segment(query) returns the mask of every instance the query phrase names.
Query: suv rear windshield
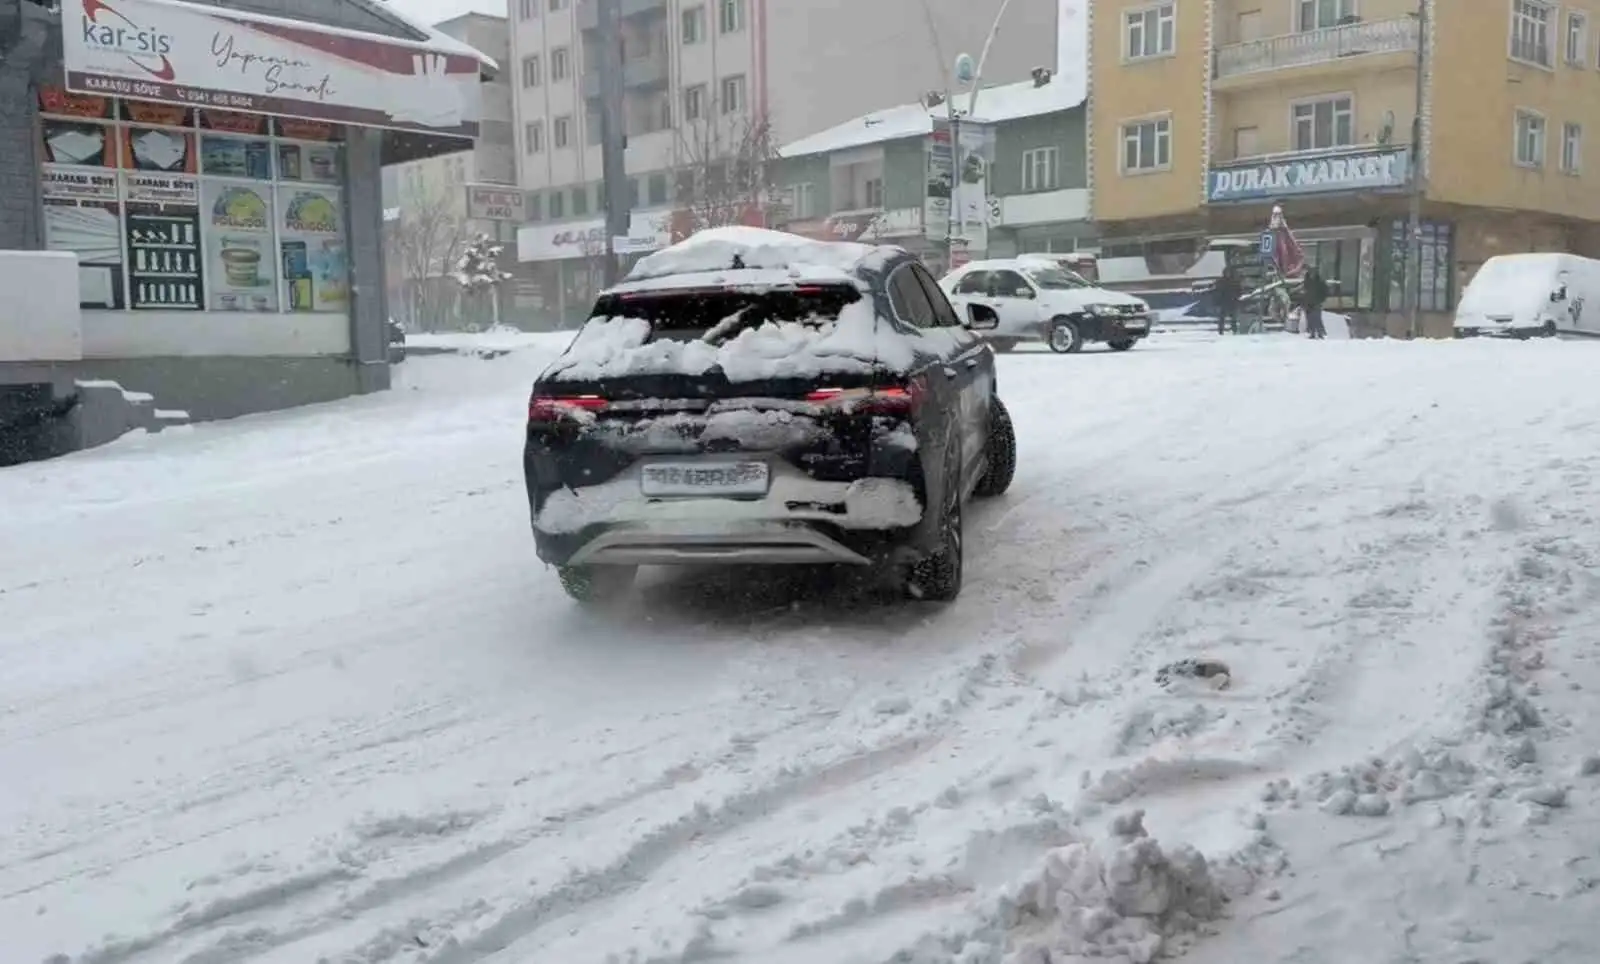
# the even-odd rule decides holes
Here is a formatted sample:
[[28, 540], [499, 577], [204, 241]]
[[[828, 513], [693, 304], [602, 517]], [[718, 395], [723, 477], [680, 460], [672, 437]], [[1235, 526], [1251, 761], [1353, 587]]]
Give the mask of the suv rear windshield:
[[651, 325], [651, 336], [679, 341], [702, 340], [716, 344], [730, 339], [740, 332], [773, 320], [816, 324], [837, 319], [844, 306], [861, 299], [861, 292], [846, 284], [758, 290], [718, 288], [662, 290], [601, 296], [590, 316], [594, 318], [621, 317], [643, 319]]

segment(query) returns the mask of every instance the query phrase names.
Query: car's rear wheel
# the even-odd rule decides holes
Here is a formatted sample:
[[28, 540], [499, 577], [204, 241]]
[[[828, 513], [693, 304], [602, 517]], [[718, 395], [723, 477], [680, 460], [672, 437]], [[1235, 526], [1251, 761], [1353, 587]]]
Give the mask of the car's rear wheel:
[[1059, 317], [1052, 320], [1047, 336], [1047, 342], [1050, 349], [1058, 353], [1075, 353], [1080, 351], [1082, 347], [1082, 338], [1078, 325], [1069, 319]]
[[952, 602], [960, 595], [963, 581], [963, 558], [962, 513], [958, 498], [952, 507], [946, 509], [940, 523], [939, 548], [913, 566], [906, 584], [906, 594], [914, 599], [930, 602]]
[[622, 597], [631, 589], [637, 574], [637, 567], [629, 565], [601, 565], [597, 566], [558, 566], [558, 574], [563, 587], [570, 597], [583, 604], [597, 605], [615, 601]]
[[1017, 461], [1016, 441], [1013, 423], [1007, 409], [997, 396], [991, 399], [989, 426], [986, 443], [988, 469], [975, 488], [974, 494], [979, 497], [991, 497], [1000, 495], [1008, 489], [1014, 477]]
[[1108, 346], [1114, 351], [1129, 351], [1136, 343], [1136, 339], [1119, 339], [1108, 342]]

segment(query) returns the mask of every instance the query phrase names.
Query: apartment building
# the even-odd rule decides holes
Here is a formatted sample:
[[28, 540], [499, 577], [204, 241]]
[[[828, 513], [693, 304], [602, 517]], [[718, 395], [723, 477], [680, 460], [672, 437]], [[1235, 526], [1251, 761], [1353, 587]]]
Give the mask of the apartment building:
[[[914, 101], [930, 90], [947, 88], [954, 59], [963, 50], [976, 58], [1002, 5], [1000, 0], [620, 0], [627, 149], [625, 163], [636, 208], [629, 231], [639, 253], [670, 241], [676, 170], [695, 161], [710, 126], [765, 125], [775, 146], [842, 123], [866, 111]], [[508, 72], [514, 84], [519, 184], [529, 192], [528, 223], [519, 233], [519, 253], [543, 310], [561, 319], [587, 310], [600, 272], [596, 248], [604, 249], [600, 210], [599, 90], [597, 66], [598, 0], [510, 0], [513, 40]], [[1033, 68], [1054, 66], [1058, 0], [1011, 0], [984, 69], [986, 84], [1025, 80]]]
[[1584, 131], [1600, 129], [1600, 30], [1600, 0], [1479, 0], [1429, 4], [1423, 17], [1417, 0], [1094, 0], [1091, 10], [1090, 197], [1107, 256], [1145, 255], [1159, 271], [1181, 266], [1208, 237], [1255, 238], [1277, 202], [1323, 275], [1341, 282], [1331, 304], [1400, 333], [1408, 268], [1408, 211], [1413, 189], [1423, 192], [1419, 294], [1425, 334], [1446, 334], [1457, 295], [1476, 268], [1494, 253], [1551, 249], [1600, 256], [1600, 168], [1584, 166]]

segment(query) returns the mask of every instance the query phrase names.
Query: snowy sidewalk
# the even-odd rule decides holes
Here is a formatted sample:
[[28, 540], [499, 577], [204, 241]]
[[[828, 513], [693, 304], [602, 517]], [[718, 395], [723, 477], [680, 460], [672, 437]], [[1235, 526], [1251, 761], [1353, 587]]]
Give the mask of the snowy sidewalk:
[[[0, 476], [0, 773], [0, 885], [6, 961], [85, 964], [365, 962], [536, 964], [712, 960], [846, 964], [1147, 959], [1159, 944], [1204, 964], [1379, 961], [1587, 963], [1600, 958], [1596, 860], [1600, 720], [1596, 720], [1600, 397], [1592, 390], [1600, 345], [1308, 341], [1278, 337], [1195, 340], [1158, 335], [1131, 352], [1002, 357], [999, 386], [1016, 419], [1022, 461], [1011, 493], [968, 514], [969, 585], [944, 611], [865, 600], [847, 586], [798, 596], [785, 578], [691, 573], [647, 581], [635, 606], [605, 618], [577, 612], [533, 555], [519, 471], [526, 389], [553, 349], [409, 361], [394, 393], [110, 445]], [[1159, 672], [1182, 658], [1221, 661], [1230, 673], [1199, 680]]]

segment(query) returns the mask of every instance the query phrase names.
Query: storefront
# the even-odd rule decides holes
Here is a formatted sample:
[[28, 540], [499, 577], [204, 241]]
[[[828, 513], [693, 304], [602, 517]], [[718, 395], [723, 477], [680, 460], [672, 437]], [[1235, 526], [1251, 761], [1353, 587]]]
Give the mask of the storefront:
[[84, 377], [111, 378], [198, 417], [222, 417], [387, 387], [380, 169], [385, 160], [457, 150], [477, 133], [479, 77], [494, 65], [468, 47], [418, 26], [369, 0], [329, 0], [328, 23], [313, 24], [167, 0], [69, 0], [61, 10], [59, 60], [40, 65], [26, 91], [0, 90], [0, 97], [24, 96], [29, 106], [25, 136], [6, 143], [31, 143], [35, 154], [37, 229], [7, 244], [74, 253], [78, 257]]
[[[584, 321], [604, 283], [607, 246], [604, 220], [591, 220], [528, 224], [517, 230], [517, 267], [514, 280], [516, 317], [524, 326], [540, 329], [571, 328]], [[641, 256], [671, 244], [674, 238], [674, 214], [669, 208], [632, 212], [627, 239], [618, 239], [613, 248], [621, 259], [621, 272], [625, 273]]]

